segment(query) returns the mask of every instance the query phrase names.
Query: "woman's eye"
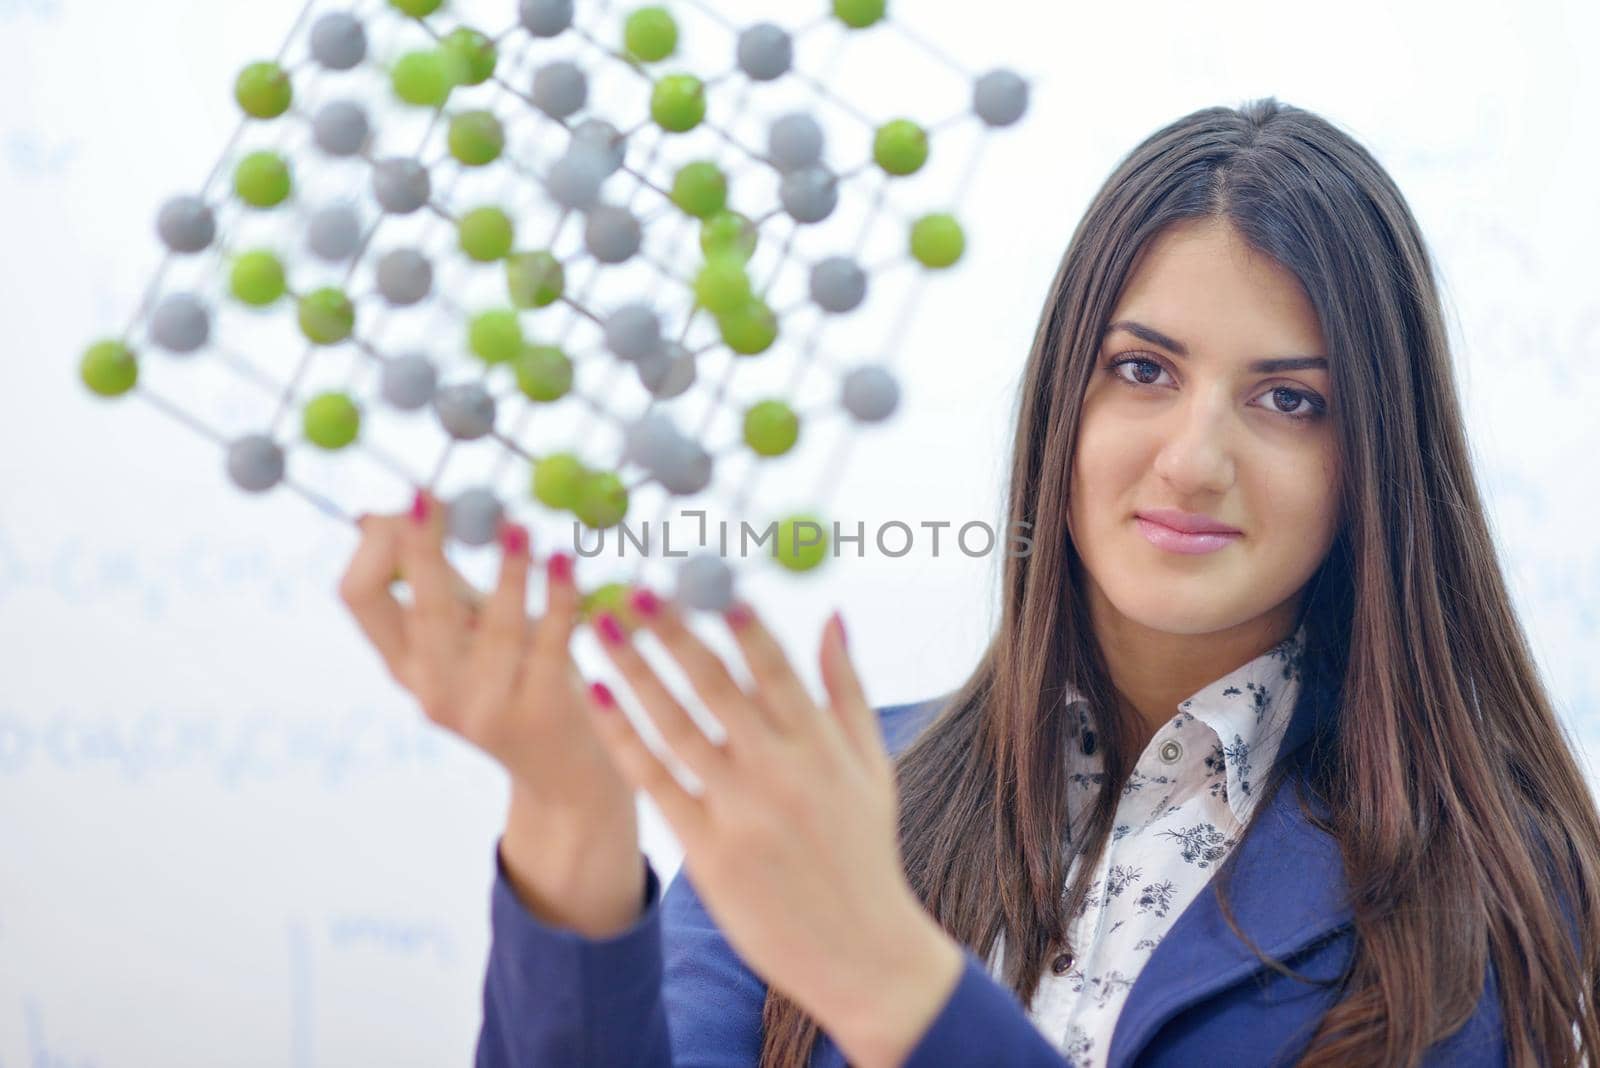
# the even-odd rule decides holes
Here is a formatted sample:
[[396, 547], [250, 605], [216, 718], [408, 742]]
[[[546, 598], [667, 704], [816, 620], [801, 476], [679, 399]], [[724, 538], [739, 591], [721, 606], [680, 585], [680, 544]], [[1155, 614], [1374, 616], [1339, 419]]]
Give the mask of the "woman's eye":
[[[1259, 396], [1271, 398], [1266, 409], [1291, 420], [1304, 421], [1319, 417], [1326, 412], [1326, 403], [1314, 393], [1286, 386], [1274, 386]], [[1135, 356], [1116, 360], [1105, 369], [1119, 381], [1135, 388], [1157, 384], [1166, 370], [1159, 362], [1148, 358]], [[1133, 366], [1131, 376], [1120, 371], [1123, 366]]]

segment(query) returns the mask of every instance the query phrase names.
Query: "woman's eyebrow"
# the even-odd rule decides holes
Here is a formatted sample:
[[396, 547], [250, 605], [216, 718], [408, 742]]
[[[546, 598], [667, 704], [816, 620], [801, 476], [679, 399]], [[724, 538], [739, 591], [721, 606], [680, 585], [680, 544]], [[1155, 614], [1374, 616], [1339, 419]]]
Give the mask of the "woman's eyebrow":
[[[1119, 329], [1127, 332], [1149, 343], [1157, 345], [1185, 358], [1189, 357], [1189, 351], [1183, 344], [1150, 326], [1131, 320], [1119, 320], [1108, 325], [1101, 339]], [[1272, 373], [1282, 371], [1308, 369], [1327, 369], [1327, 359], [1321, 356], [1296, 356], [1256, 360], [1247, 367], [1253, 373]]]

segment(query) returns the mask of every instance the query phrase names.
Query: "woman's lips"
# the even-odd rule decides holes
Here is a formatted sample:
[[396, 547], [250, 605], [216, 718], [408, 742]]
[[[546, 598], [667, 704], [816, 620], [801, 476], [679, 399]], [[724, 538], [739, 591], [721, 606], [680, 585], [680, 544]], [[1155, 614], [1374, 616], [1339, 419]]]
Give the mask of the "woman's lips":
[[1183, 554], [1200, 554], [1212, 552], [1224, 547], [1243, 535], [1237, 534], [1209, 533], [1184, 533], [1136, 515], [1135, 521], [1142, 535], [1155, 546], [1168, 551]]

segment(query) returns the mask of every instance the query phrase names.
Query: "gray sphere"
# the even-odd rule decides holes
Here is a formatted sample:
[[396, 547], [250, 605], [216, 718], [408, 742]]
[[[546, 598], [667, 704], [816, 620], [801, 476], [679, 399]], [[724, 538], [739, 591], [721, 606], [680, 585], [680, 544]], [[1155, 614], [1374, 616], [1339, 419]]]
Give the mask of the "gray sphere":
[[330, 262], [341, 262], [354, 254], [362, 241], [362, 226], [360, 218], [354, 209], [346, 205], [333, 205], [316, 210], [309, 221], [307, 231], [307, 244], [318, 257]]
[[313, 57], [324, 68], [341, 71], [350, 69], [360, 63], [366, 56], [367, 44], [365, 32], [361, 22], [347, 13], [338, 12], [324, 15], [314, 23], [310, 32], [310, 50]]
[[534, 105], [557, 120], [565, 119], [583, 108], [587, 98], [587, 79], [582, 69], [572, 62], [563, 60], [549, 63], [537, 71], [533, 80], [532, 97]]
[[149, 327], [151, 336], [157, 344], [171, 352], [182, 354], [192, 353], [205, 344], [209, 337], [209, 315], [205, 306], [197, 297], [189, 293], [174, 293], [163, 298], [152, 311]]
[[682, 435], [666, 412], [652, 409], [645, 412], [626, 427], [624, 434], [624, 459], [641, 466], [653, 473], [657, 472], [659, 459], [682, 440]]
[[641, 302], [634, 302], [619, 307], [606, 318], [604, 332], [607, 349], [625, 360], [638, 360], [661, 349], [663, 343], [660, 319], [651, 307]]
[[831, 215], [838, 203], [838, 181], [835, 175], [824, 166], [819, 165], [802, 168], [785, 175], [780, 186], [780, 199], [786, 212], [799, 223], [816, 223]]
[[988, 73], [979, 78], [974, 87], [973, 108], [983, 122], [992, 127], [1008, 126], [1020, 119], [1027, 109], [1029, 96], [1028, 85], [1020, 76], [1009, 70], [1000, 69]]
[[811, 271], [809, 284], [811, 298], [826, 311], [836, 313], [850, 312], [861, 304], [865, 296], [867, 281], [866, 273], [853, 259], [843, 256], [831, 256], [817, 263]]
[[433, 271], [430, 263], [422, 253], [413, 248], [399, 248], [384, 253], [376, 262], [376, 278], [378, 291], [393, 306], [408, 306], [423, 300], [431, 291]]
[[679, 396], [692, 386], [696, 378], [696, 365], [693, 356], [681, 345], [676, 342], [667, 342], [660, 348], [636, 359], [635, 366], [642, 385], [655, 399], [664, 400]]
[[157, 219], [157, 233], [164, 245], [171, 251], [181, 253], [194, 253], [209, 247], [215, 237], [216, 231], [214, 212], [198, 196], [180, 195], [166, 201], [159, 211]]
[[358, 103], [348, 100], [333, 100], [319, 108], [313, 119], [313, 138], [318, 147], [327, 154], [338, 157], [346, 157], [358, 154], [366, 147], [372, 131], [366, 111]]
[[734, 572], [719, 555], [702, 551], [689, 556], [677, 567], [675, 600], [691, 608], [706, 611], [723, 611], [733, 602]]
[[677, 495], [690, 495], [704, 490], [711, 480], [712, 470], [712, 457], [698, 442], [680, 436], [656, 456], [651, 470], [663, 486], [671, 493]]
[[379, 162], [373, 169], [373, 189], [380, 206], [387, 212], [402, 215], [416, 211], [427, 202], [431, 192], [431, 180], [427, 169], [414, 159], [399, 157], [392, 157]]
[[446, 525], [450, 536], [461, 543], [472, 546], [483, 546], [496, 541], [504, 511], [503, 505], [493, 492], [485, 488], [471, 488], [462, 492], [447, 503]]
[[226, 471], [231, 481], [245, 492], [258, 493], [271, 489], [282, 480], [285, 470], [285, 456], [283, 451], [269, 436], [262, 434], [247, 434], [233, 441], [228, 448], [226, 458]]
[[605, 155], [602, 150], [590, 144], [574, 142], [565, 153], [552, 164], [547, 175], [546, 184], [552, 198], [563, 207], [573, 210], [586, 211], [595, 206], [598, 201], [601, 185], [608, 174]]
[[441, 423], [451, 436], [459, 440], [474, 440], [489, 434], [495, 425], [496, 401], [480, 383], [472, 382], [449, 385], [437, 390], [434, 399], [434, 407]]
[[841, 403], [860, 422], [876, 422], [887, 418], [898, 406], [899, 389], [895, 379], [886, 369], [878, 366], [863, 366], [852, 370], [843, 381]]
[[582, 144], [598, 150], [599, 158], [603, 161], [606, 177], [620, 169], [625, 159], [626, 143], [625, 136], [611, 123], [601, 118], [589, 118], [573, 128], [571, 138], [571, 146]]
[[820, 162], [823, 149], [823, 131], [817, 121], [810, 115], [803, 113], [790, 113], [775, 120], [769, 129], [768, 155], [780, 171], [787, 172], [812, 166]]
[[736, 54], [739, 67], [750, 78], [757, 81], [770, 81], [788, 72], [793, 62], [793, 49], [791, 36], [779, 26], [769, 23], [760, 23], [744, 30], [738, 38]]
[[384, 360], [381, 378], [381, 395], [386, 402], [399, 410], [415, 411], [429, 403], [434, 398], [437, 382], [437, 372], [431, 361], [422, 354], [409, 354]]
[[534, 35], [547, 38], [557, 36], [572, 25], [574, 14], [573, 0], [521, 0], [519, 14], [522, 25]]
[[595, 207], [588, 215], [584, 234], [585, 248], [600, 262], [610, 264], [625, 262], [638, 252], [642, 242], [642, 229], [639, 220], [628, 210], [619, 206], [602, 204]]

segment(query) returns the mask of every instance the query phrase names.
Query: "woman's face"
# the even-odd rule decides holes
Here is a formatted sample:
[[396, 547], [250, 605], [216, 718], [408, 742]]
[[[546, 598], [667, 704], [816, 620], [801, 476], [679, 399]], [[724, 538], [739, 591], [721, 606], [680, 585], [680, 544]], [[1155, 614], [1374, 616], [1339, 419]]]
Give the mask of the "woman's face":
[[[1287, 625], [1305, 584], [1325, 557], [1336, 534], [1337, 479], [1330, 376], [1325, 365], [1268, 371], [1251, 367], [1260, 360], [1327, 356], [1317, 316], [1296, 277], [1280, 264], [1249, 248], [1227, 222], [1199, 220], [1176, 224], [1148, 243], [1116, 306], [1086, 393], [1070, 487], [1069, 532], [1093, 585], [1090, 595], [1107, 622], [1184, 635], [1210, 634], [1280, 613]], [[1238, 530], [1211, 552], [1180, 552], [1181, 540], [1135, 517], [1161, 508], [1199, 514]]]

